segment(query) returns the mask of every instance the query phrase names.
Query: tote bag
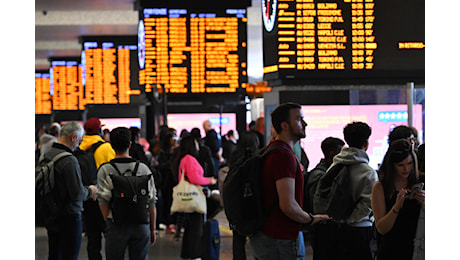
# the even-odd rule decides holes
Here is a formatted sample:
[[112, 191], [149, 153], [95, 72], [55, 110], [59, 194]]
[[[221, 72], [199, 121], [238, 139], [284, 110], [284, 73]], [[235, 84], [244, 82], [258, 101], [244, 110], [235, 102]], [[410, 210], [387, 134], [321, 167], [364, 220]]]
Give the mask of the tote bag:
[[204, 194], [200, 185], [191, 184], [191, 183], [184, 179], [185, 172], [182, 169], [182, 174], [180, 182], [173, 188], [173, 199], [171, 209], [171, 214], [177, 212], [181, 212], [188, 213], [197, 212], [205, 215], [207, 211], [206, 198]]

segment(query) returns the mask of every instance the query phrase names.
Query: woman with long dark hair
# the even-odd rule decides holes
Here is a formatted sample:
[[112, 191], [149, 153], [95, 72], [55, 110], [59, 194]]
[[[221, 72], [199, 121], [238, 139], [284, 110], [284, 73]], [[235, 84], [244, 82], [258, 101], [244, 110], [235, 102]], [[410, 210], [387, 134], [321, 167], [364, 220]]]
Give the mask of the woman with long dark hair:
[[[179, 183], [183, 173], [184, 175], [184, 180], [196, 185], [205, 185], [214, 184], [218, 181], [212, 177], [210, 178], [204, 177], [204, 171], [197, 159], [198, 144], [193, 136], [185, 136], [181, 141], [177, 158], [179, 163], [178, 172]], [[184, 232], [181, 251], [181, 258], [186, 259], [197, 259], [201, 258], [203, 246], [204, 214], [194, 212], [192, 213], [184, 213]]]
[[377, 260], [392, 259], [412, 259], [414, 244], [414, 240], [420, 209], [425, 210], [425, 191], [420, 188], [424, 183], [419, 183], [419, 177], [417, 163], [417, 158], [410, 142], [405, 139], [400, 139], [391, 143], [378, 172], [380, 180], [373, 185], [372, 196], [372, 208], [375, 219], [375, 225], [377, 230], [380, 235], [377, 256]]

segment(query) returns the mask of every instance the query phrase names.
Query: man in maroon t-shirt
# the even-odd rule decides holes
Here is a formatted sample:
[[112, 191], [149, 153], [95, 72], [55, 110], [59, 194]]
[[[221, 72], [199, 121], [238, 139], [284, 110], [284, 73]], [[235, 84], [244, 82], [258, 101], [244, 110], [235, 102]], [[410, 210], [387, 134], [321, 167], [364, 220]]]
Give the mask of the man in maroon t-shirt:
[[264, 199], [266, 212], [270, 212], [268, 219], [260, 231], [255, 234], [250, 240], [250, 244], [255, 255], [259, 260], [272, 259], [296, 259], [296, 240], [300, 230], [301, 224], [314, 224], [324, 219], [330, 218], [326, 215], [313, 215], [302, 210], [303, 200], [303, 185], [304, 181], [301, 167], [292, 149], [295, 143], [306, 136], [305, 131], [307, 124], [304, 120], [300, 105], [293, 103], [285, 103], [280, 105], [271, 113], [272, 125], [277, 134], [277, 138], [269, 143], [266, 149], [276, 145], [280, 145], [289, 149], [277, 149], [270, 153], [265, 159], [263, 167], [264, 171], [263, 178]]

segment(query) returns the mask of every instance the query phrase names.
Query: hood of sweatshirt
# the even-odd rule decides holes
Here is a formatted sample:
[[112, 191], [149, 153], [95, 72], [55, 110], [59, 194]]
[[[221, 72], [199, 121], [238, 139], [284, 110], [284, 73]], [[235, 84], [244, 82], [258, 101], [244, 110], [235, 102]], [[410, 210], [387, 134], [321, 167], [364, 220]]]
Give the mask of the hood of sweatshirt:
[[333, 164], [338, 164], [351, 165], [361, 163], [369, 163], [369, 159], [368, 155], [365, 150], [357, 148], [351, 147], [343, 147], [340, 153], [336, 155], [333, 159]]

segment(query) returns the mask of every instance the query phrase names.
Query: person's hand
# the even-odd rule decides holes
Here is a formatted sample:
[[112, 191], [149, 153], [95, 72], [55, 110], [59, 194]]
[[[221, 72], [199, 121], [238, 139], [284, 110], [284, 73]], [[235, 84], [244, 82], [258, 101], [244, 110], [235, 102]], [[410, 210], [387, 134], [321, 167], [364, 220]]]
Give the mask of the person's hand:
[[156, 232], [153, 228], [153, 230], [151, 230], [150, 235], [150, 246], [153, 246], [155, 244], [156, 240]]
[[413, 194], [413, 197], [418, 201], [420, 205], [424, 206], [425, 202], [425, 190], [419, 190], [417, 191]]
[[317, 215], [314, 215], [314, 221], [310, 224], [313, 225], [321, 221], [326, 220], [331, 218], [327, 215], [321, 214]]
[[90, 198], [94, 200], [94, 202], [97, 198], [97, 192], [98, 190], [96, 186], [92, 185], [90, 185], [89, 188], [91, 189], [91, 193]]
[[211, 177], [211, 184], [214, 185], [217, 183], [217, 179], [213, 177]]
[[408, 196], [409, 189], [400, 189], [397, 195], [396, 201], [393, 208], [398, 212], [402, 208], [404, 201]]

